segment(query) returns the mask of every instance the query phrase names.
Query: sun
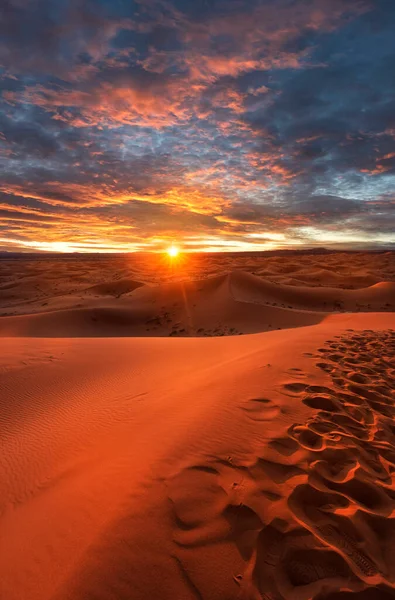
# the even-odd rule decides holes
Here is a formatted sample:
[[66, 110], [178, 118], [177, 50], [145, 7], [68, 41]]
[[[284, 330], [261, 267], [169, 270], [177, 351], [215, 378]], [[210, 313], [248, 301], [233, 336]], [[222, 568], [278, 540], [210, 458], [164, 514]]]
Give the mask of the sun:
[[180, 252], [178, 247], [174, 245], [171, 245], [167, 250], [167, 254], [172, 258], [174, 258], [178, 256]]

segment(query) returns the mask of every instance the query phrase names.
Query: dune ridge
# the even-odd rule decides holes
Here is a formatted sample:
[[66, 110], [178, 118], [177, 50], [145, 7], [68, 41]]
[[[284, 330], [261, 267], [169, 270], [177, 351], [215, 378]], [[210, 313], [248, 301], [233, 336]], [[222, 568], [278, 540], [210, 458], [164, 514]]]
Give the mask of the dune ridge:
[[[158, 278], [125, 260], [14, 262], [0, 288], [0, 599], [9, 600], [345, 600], [395, 599], [395, 336], [394, 287], [391, 252], [380, 269], [375, 257], [326, 255], [322, 270], [317, 257], [233, 258], [209, 257], [204, 264], [189, 265], [189, 276]], [[351, 268], [353, 262], [354, 284], [344, 285]], [[328, 285], [338, 277], [339, 286]], [[352, 289], [358, 276], [360, 288]]]
[[[56, 302], [50, 309], [46, 306], [37, 312], [2, 317], [0, 321], [0, 336], [22, 336], [31, 335], [43, 337], [54, 336], [68, 337], [83, 336], [104, 337], [108, 336], [159, 335], [221, 335], [241, 333], [254, 333], [273, 329], [305, 326], [319, 322], [328, 312], [347, 311], [387, 311], [395, 307], [395, 282], [382, 282], [366, 288], [351, 290], [333, 288], [301, 287], [273, 283], [252, 274], [238, 270], [225, 275], [216, 276], [197, 281], [175, 282], [149, 286], [130, 280], [100, 284], [85, 289], [80, 297], [71, 296], [72, 307], [62, 306], [56, 309]], [[98, 299], [92, 299], [92, 293], [99, 295]]]
[[393, 482], [395, 447], [393, 425], [395, 322], [393, 314], [332, 315], [311, 327], [246, 336], [206, 339], [107, 339], [105, 346], [86, 339], [3, 338], [7, 354], [11, 359], [0, 373], [1, 389], [8, 393], [1, 403], [2, 427], [2, 474], [0, 546], [0, 596], [10, 600], [112, 598], [248, 598], [342, 598], [339, 588], [354, 590], [357, 600], [367, 597], [364, 590], [391, 596], [395, 583], [393, 568], [395, 496]]
[[378, 282], [373, 285], [355, 290], [342, 289], [329, 287], [322, 288], [305, 286], [301, 287], [272, 283], [266, 280], [242, 271], [236, 271], [229, 274], [230, 288], [235, 299], [246, 302], [269, 303], [277, 303], [287, 304], [289, 308], [300, 308], [308, 310], [324, 310], [328, 312], [339, 309], [353, 311], [364, 309], [375, 310], [389, 306], [393, 307], [395, 300], [395, 282]]

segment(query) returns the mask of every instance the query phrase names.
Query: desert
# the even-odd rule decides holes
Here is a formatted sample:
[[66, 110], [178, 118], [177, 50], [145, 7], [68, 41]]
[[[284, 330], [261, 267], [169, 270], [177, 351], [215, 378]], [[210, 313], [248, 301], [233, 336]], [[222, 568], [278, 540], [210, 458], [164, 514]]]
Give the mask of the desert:
[[0, 0], [0, 600], [395, 600], [395, 0]]
[[395, 261], [393, 252], [290, 252], [180, 255], [176, 260], [163, 255], [2, 257], [0, 264], [0, 418], [1, 424], [0, 597], [9, 600], [163, 599], [370, 600], [395, 597], [395, 430], [394, 426], [395, 338]]

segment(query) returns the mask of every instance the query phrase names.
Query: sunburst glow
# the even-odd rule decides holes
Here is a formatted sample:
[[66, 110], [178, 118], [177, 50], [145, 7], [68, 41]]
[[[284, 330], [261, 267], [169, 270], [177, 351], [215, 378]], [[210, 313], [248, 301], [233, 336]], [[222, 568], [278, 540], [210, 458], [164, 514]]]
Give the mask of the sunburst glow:
[[167, 250], [167, 254], [172, 258], [176, 258], [179, 254], [179, 252], [180, 252], [178, 247], [174, 245], [171, 245]]

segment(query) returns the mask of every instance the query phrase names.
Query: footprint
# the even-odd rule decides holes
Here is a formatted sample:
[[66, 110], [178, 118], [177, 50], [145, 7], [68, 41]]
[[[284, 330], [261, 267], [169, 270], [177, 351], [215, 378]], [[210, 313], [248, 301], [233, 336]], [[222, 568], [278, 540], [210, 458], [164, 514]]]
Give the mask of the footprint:
[[316, 366], [324, 371], [329, 373], [333, 371], [334, 367], [334, 366], [329, 363], [323, 362], [318, 362], [320, 363], [316, 363]]
[[380, 575], [380, 571], [373, 559], [362, 549], [363, 537], [357, 530], [349, 518], [334, 514], [335, 509], [348, 507], [349, 501], [342, 495], [323, 492], [315, 489], [307, 484], [301, 484], [295, 488], [288, 500], [289, 507], [299, 522], [305, 525], [321, 542], [332, 547], [343, 556], [355, 574], [364, 581], [368, 582]]
[[[280, 519], [276, 519], [263, 528], [258, 537], [256, 548], [256, 557], [252, 575], [252, 579], [264, 599], [277, 598], [276, 590], [277, 586], [274, 580], [274, 575], [282, 557], [286, 535], [281, 527]], [[276, 595], [271, 596], [271, 592]]]
[[355, 477], [348, 481], [341, 483], [331, 481], [326, 483], [327, 487], [332, 491], [340, 493], [359, 505], [362, 509], [377, 515], [388, 516], [392, 513], [394, 503], [381, 488], [376, 485], [366, 482]]
[[[395, 335], [387, 333], [361, 331], [354, 335], [345, 334], [339, 341], [330, 341], [316, 353], [317, 366], [327, 373], [332, 382], [331, 387], [291, 381], [283, 385], [283, 393], [300, 398], [312, 411], [307, 424], [295, 424], [288, 429], [289, 439], [285, 436], [273, 439], [267, 445], [284, 462], [300, 449], [303, 457], [303, 467], [272, 462], [262, 458], [250, 469], [251, 475], [261, 481], [270, 480], [292, 490], [288, 497], [288, 506], [297, 523], [306, 529], [316, 541], [316, 547], [289, 543], [289, 534], [280, 528], [268, 529], [278, 541], [271, 566], [269, 538], [269, 549], [259, 546], [264, 541], [263, 532], [259, 533], [254, 576], [262, 598], [278, 598], [278, 583], [283, 597], [331, 597], [330, 590], [345, 588], [354, 590], [356, 600], [375, 600], [384, 589], [386, 580], [395, 581], [392, 553], [393, 533], [388, 533], [386, 525], [390, 528], [395, 505], [395, 493], [391, 487], [395, 470], [394, 379]], [[343, 597], [343, 592], [333, 592], [334, 600]], [[375, 586], [362, 592], [361, 585]], [[277, 573], [281, 567], [282, 581]]]
[[383, 481], [385, 483], [390, 484], [392, 480], [388, 472], [382, 463], [380, 459], [380, 454], [378, 450], [372, 447], [368, 447], [364, 446], [357, 449], [358, 455], [358, 459], [362, 469], [371, 475], [376, 479]]
[[293, 394], [298, 394], [305, 390], [305, 389], [309, 387], [309, 386], [303, 383], [299, 382], [292, 382], [283, 385], [283, 388], [289, 392]]
[[356, 437], [362, 440], [369, 440], [369, 429], [351, 417], [345, 414], [341, 414], [337, 413], [331, 415], [330, 420], [336, 425], [340, 427], [345, 431], [351, 435]]
[[347, 564], [341, 556], [332, 550], [324, 549], [317, 549], [291, 548], [285, 555], [282, 562], [283, 570], [291, 586], [297, 588], [309, 585], [316, 582], [320, 582], [319, 591], [330, 583], [337, 583], [337, 587], [345, 586], [349, 581], [352, 575]]
[[332, 463], [325, 460], [321, 460], [314, 463], [313, 469], [313, 473], [317, 473], [327, 481], [339, 482], [343, 482], [349, 475], [350, 471], [356, 468], [357, 464], [355, 460], [350, 459], [343, 463]]
[[263, 522], [262, 521], [255, 511], [248, 506], [243, 504], [235, 505], [230, 504], [224, 511], [223, 516], [228, 521], [230, 529], [229, 538], [235, 541], [244, 560], [249, 560], [253, 552], [256, 539], [256, 535], [252, 535], [250, 534], [261, 530], [263, 526]]
[[314, 394], [329, 394], [329, 395], [333, 394], [333, 389], [324, 386], [311, 385], [306, 387], [306, 392], [310, 394], [316, 393]]
[[242, 408], [248, 413], [249, 413], [249, 417], [253, 420], [258, 421], [264, 421], [271, 420], [277, 416], [281, 411], [280, 407], [270, 400], [263, 398], [255, 398], [248, 401]]
[[263, 481], [267, 478], [271, 479], [274, 483], [283, 483], [293, 477], [306, 474], [304, 470], [294, 465], [288, 465], [276, 462], [269, 461], [265, 459], [261, 458], [249, 469], [253, 478]]
[[190, 529], [198, 526], [209, 520], [221, 515], [229, 501], [226, 493], [219, 483], [217, 474], [200, 467], [191, 467], [184, 470], [169, 481], [169, 487], [168, 496], [172, 503], [177, 524], [182, 528], [186, 529]]
[[335, 412], [339, 410], [339, 406], [332, 400], [332, 398], [327, 395], [322, 394], [320, 395], [310, 395], [304, 398], [303, 398], [302, 402], [311, 408], [331, 412]]
[[298, 425], [294, 425], [289, 428], [288, 433], [299, 445], [306, 449], [314, 451], [318, 451], [322, 450], [325, 446], [325, 442], [322, 436], [315, 432], [311, 430], [308, 426]]
[[359, 548], [360, 543], [353, 537], [348, 536], [342, 529], [331, 524], [325, 524], [316, 528], [316, 534], [322, 541], [327, 543], [336, 547], [339, 551], [349, 563], [354, 572], [363, 580], [368, 581], [372, 578], [376, 578], [380, 574], [379, 570], [372, 559]]
[[363, 406], [363, 405], [367, 406], [366, 400], [365, 399], [355, 395], [356, 394], [352, 394], [345, 392], [336, 392], [336, 397], [341, 400], [352, 405], [359, 406]]
[[349, 372], [347, 376], [349, 380], [356, 383], [365, 384], [369, 382], [369, 378], [365, 375], [359, 372]]
[[269, 446], [281, 454], [285, 456], [290, 456], [296, 452], [299, 448], [298, 444], [295, 440], [290, 437], [285, 437], [281, 438], [277, 438], [269, 442]]
[[313, 421], [309, 421], [309, 426], [310, 430], [311, 430], [319, 435], [326, 436], [333, 433], [342, 433], [339, 428], [334, 426], [333, 422], [321, 418], [319, 419], [317, 418]]

